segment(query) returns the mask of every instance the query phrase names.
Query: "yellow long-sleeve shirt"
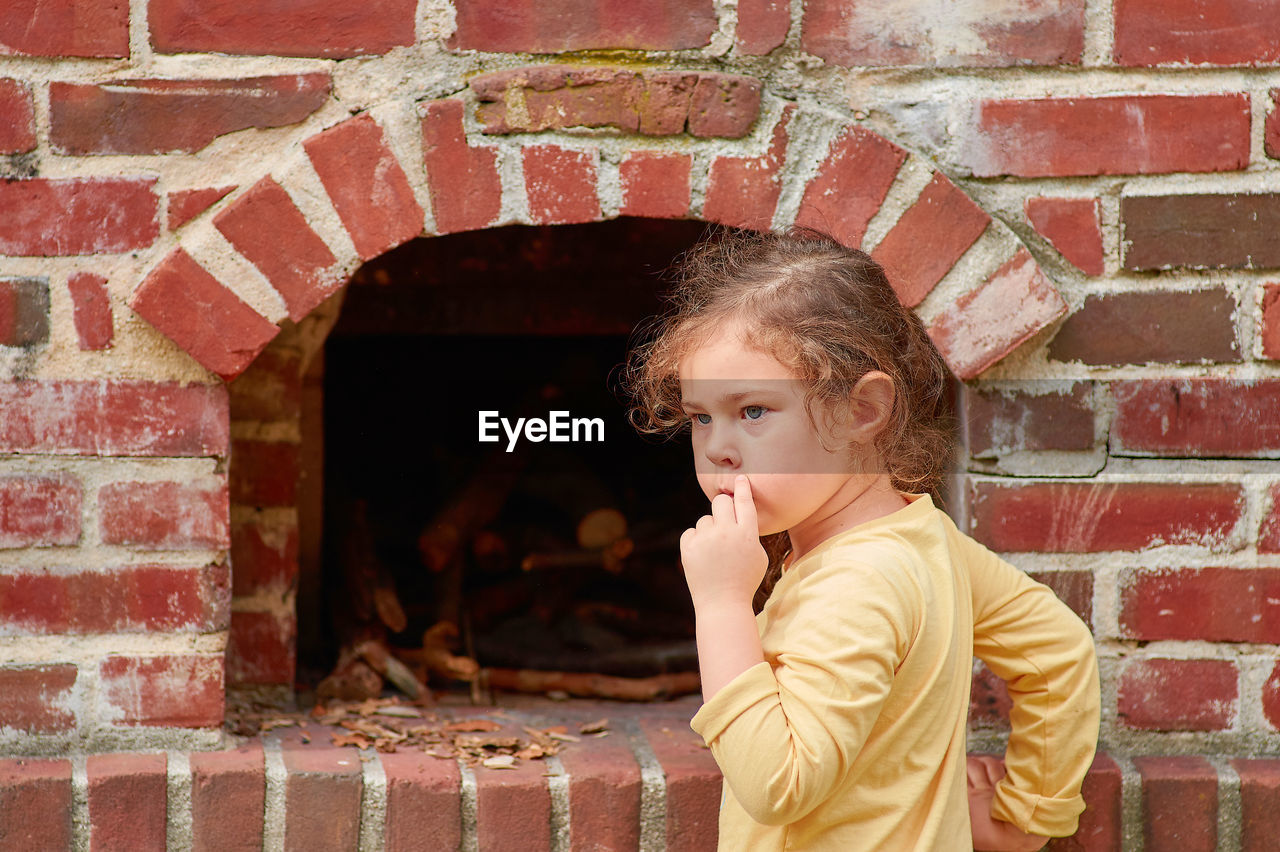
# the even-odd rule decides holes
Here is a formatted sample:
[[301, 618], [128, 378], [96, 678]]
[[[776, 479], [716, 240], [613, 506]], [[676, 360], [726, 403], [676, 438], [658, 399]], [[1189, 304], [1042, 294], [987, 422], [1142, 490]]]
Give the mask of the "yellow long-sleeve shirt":
[[1096, 749], [1100, 704], [1096, 658], [1089, 629], [1050, 591], [966, 536], [924, 495], [904, 494], [908, 507], [832, 537], [787, 568], [757, 619], [765, 658], [721, 689], [693, 716], [691, 727], [706, 740], [724, 775], [726, 789], [719, 822], [721, 850], [919, 850], [972, 850], [965, 778], [965, 737], [973, 654], [1007, 682], [1013, 702], [1006, 777], [997, 787], [992, 814], [1027, 831], [1052, 837], [1073, 834], [1084, 803], [1078, 792]]

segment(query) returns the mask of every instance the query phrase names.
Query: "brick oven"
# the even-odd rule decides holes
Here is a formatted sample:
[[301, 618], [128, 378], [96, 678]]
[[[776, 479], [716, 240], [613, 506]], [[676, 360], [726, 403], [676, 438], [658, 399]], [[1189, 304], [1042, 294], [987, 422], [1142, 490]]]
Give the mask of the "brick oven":
[[[321, 728], [279, 727], [242, 737], [225, 724], [247, 700], [304, 701], [372, 610], [345, 593], [342, 551], [366, 532], [406, 620], [378, 637], [399, 646], [438, 620], [440, 605], [483, 623], [474, 601], [511, 597], [509, 613], [560, 611], [504, 575], [422, 573], [422, 536], [474, 478], [490, 447], [429, 427], [433, 412], [474, 424], [475, 409], [569, 396], [588, 414], [619, 416], [603, 389], [632, 329], [656, 307], [657, 271], [711, 223], [751, 229], [813, 224], [873, 253], [923, 320], [959, 381], [963, 453], [947, 506], [964, 529], [1055, 589], [1095, 631], [1103, 677], [1103, 729], [1079, 833], [1050, 849], [1269, 849], [1280, 804], [1280, 467], [1280, 41], [1264, 3], [962, 2], [945, 22], [928, 19], [926, 4], [715, 2], [621, 6], [586, 0], [543, 4], [450, 0], [241, 4], [220, 0], [57, 0], [8, 4], [0, 21], [0, 848], [704, 849], [713, 847], [720, 777], [688, 726], [697, 696], [645, 704], [507, 695], [501, 706], [472, 707], [467, 689], [441, 690], [442, 713], [578, 737], [553, 756], [504, 770], [332, 741]], [[587, 451], [551, 468], [574, 483], [531, 496], [512, 484], [470, 557], [534, 553], [565, 600], [598, 602], [601, 588], [562, 568], [580, 554], [570, 528], [586, 511], [613, 505], [656, 571], [696, 494], [675, 478], [662, 516], [628, 507], [625, 483], [684, 469], [681, 450], [635, 443], [613, 483]], [[999, 752], [1009, 707], [1001, 684], [975, 667], [970, 748]], [[570, 730], [608, 716], [606, 738]]]

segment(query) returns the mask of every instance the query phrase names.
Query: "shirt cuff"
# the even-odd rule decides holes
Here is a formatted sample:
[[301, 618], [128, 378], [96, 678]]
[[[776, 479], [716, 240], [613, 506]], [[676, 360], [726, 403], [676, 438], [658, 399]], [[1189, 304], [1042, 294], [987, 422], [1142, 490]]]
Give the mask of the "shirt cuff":
[[708, 746], [720, 735], [729, 724], [746, 710], [763, 699], [776, 695], [778, 687], [772, 667], [768, 662], [762, 661], [741, 672], [707, 701], [697, 712], [690, 721], [691, 728], [700, 735]]
[[1014, 825], [1024, 832], [1049, 837], [1065, 837], [1074, 834], [1078, 827], [1079, 816], [1085, 809], [1083, 797], [1079, 795], [1067, 798], [1053, 798], [1014, 789], [1003, 782], [997, 784], [991, 807], [991, 816]]

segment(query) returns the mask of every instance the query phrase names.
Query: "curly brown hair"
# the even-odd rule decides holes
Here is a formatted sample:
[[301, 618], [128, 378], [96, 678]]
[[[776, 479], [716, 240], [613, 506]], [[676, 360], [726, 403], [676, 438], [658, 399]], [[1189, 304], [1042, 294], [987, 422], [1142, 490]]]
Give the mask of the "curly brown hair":
[[[931, 493], [936, 500], [956, 441], [948, 388], [951, 373], [916, 315], [900, 303], [881, 266], [863, 251], [846, 247], [819, 230], [795, 227], [784, 233], [723, 230], [700, 243], [678, 261], [669, 310], [638, 331], [642, 340], [630, 350], [621, 385], [633, 400], [627, 418], [639, 432], [674, 437], [690, 422], [682, 408], [678, 372], [680, 360], [728, 323], [741, 322], [752, 347], [776, 358], [804, 381], [809, 419], [814, 422], [814, 404], [833, 405], [847, 399], [858, 379], [875, 369], [891, 377], [896, 392], [888, 424], [873, 442], [895, 489]], [[762, 591], [766, 596], [790, 547], [786, 532], [761, 537], [771, 562]]]

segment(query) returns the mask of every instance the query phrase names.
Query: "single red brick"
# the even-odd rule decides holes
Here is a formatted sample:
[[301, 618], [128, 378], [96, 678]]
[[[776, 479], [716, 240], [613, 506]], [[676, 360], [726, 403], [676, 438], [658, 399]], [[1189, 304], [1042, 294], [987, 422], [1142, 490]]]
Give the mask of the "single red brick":
[[796, 107], [788, 104], [773, 130], [768, 150], [760, 157], [741, 157], [719, 156], [712, 162], [703, 211], [703, 219], [735, 227], [768, 230], [771, 226], [781, 189], [780, 171], [784, 161], [789, 137], [787, 129]]
[[237, 596], [249, 596], [265, 589], [281, 593], [293, 587], [298, 574], [299, 539], [297, 521], [291, 518], [269, 520], [256, 513], [252, 518], [232, 519], [230, 556], [233, 569], [233, 593]]
[[[888, 233], [872, 252], [872, 257], [884, 267], [902, 303], [909, 308], [918, 305], [985, 231], [992, 218], [940, 172], [936, 172], [917, 200], [901, 216]], [[923, 245], [930, 246], [927, 252], [920, 251]]]
[[1280, 568], [1242, 568], [1207, 567], [1195, 569], [1138, 571], [1128, 572], [1121, 585], [1120, 631], [1123, 637], [1141, 640], [1183, 639], [1234, 642], [1280, 643]]
[[1280, 483], [1272, 486], [1270, 493], [1270, 512], [1263, 520], [1258, 539], [1258, 550], [1262, 553], [1280, 553]]
[[569, 824], [571, 849], [630, 849], [639, 847], [641, 816], [641, 779], [640, 768], [630, 747], [626, 742], [611, 738], [567, 747], [559, 756], [569, 776]]
[[1272, 360], [1280, 360], [1280, 284], [1265, 284], [1262, 302], [1262, 311], [1260, 335], [1263, 357]]
[[153, 154], [199, 151], [219, 136], [252, 127], [271, 128], [298, 123], [321, 107], [329, 97], [330, 79], [327, 72], [232, 79], [128, 79], [99, 84], [53, 82], [50, 87], [50, 139], [54, 150], [68, 154]]
[[1100, 220], [1100, 204], [1098, 198], [1066, 198], [1032, 197], [1025, 201], [1025, 212], [1031, 225], [1055, 247], [1062, 257], [1088, 275], [1097, 276], [1105, 273], [1104, 256]]
[[72, 789], [70, 760], [14, 759], [0, 760], [0, 848], [36, 852], [56, 852], [73, 848], [72, 831]]
[[1173, 731], [1210, 731], [1230, 729], [1238, 712], [1239, 672], [1235, 662], [1220, 660], [1144, 659], [1131, 661], [1122, 671], [1118, 688], [1118, 717], [1126, 727], [1144, 730]]
[[968, 719], [971, 727], [987, 729], [1009, 730], [1010, 726], [1009, 714], [1012, 707], [1012, 701], [1005, 682], [991, 671], [984, 662], [975, 664], [975, 670], [971, 681], [970, 702]]
[[33, 346], [48, 343], [50, 326], [49, 320], [50, 302], [48, 280], [43, 278], [0, 278], [0, 345], [19, 347]]
[[33, 99], [30, 91], [26, 84], [17, 79], [0, 78], [0, 154], [10, 154], [28, 151], [36, 146]]
[[718, 834], [718, 819], [722, 790], [722, 776], [714, 759], [699, 737], [690, 730], [687, 719], [646, 718], [641, 721], [641, 727], [655, 756], [663, 768], [666, 780], [667, 827], [666, 848], [672, 852], [694, 852], [715, 848]]
[[688, 216], [691, 196], [690, 181], [692, 158], [686, 154], [672, 154], [649, 151], [633, 151], [627, 153], [620, 165], [620, 174], [623, 196], [621, 215], [660, 218], [683, 218]]
[[1046, 852], [1090, 852], [1094, 850], [1119, 850], [1122, 843], [1122, 822], [1121, 813], [1122, 791], [1122, 775], [1119, 767], [1112, 758], [1103, 753], [1098, 753], [1082, 784], [1081, 793], [1085, 801], [1085, 811], [1081, 814], [1077, 831], [1071, 837], [1052, 839], [1044, 848]]
[[476, 769], [476, 831], [479, 849], [496, 852], [525, 852], [532, 849], [551, 849], [550, 825], [551, 801], [544, 768], [535, 761], [524, 761], [513, 770]]
[[886, 195], [907, 155], [905, 151], [878, 134], [864, 128], [852, 126], [846, 128], [833, 142], [826, 158], [812, 181], [807, 185], [797, 216], [797, 224], [814, 227], [829, 233], [846, 246], [857, 247], [861, 244], [867, 225], [882, 205]]
[[217, 852], [228, 849], [260, 849], [263, 843], [266, 777], [264, 755], [261, 743], [254, 741], [233, 750], [214, 752], [192, 752], [189, 757], [192, 784], [191, 795], [192, 840], [194, 852]]
[[226, 655], [227, 679], [234, 684], [278, 684], [292, 687], [296, 669], [296, 647], [297, 629], [296, 618], [291, 615], [278, 615], [267, 612], [234, 611], [231, 615]]
[[1043, 571], [1027, 572], [1032, 579], [1049, 587], [1059, 599], [1075, 612], [1086, 625], [1092, 626], [1094, 579], [1093, 572], [1086, 570], [1051, 570]]
[[77, 677], [77, 666], [68, 664], [33, 665], [0, 665], [0, 725], [19, 731], [38, 734], [68, 731], [76, 726], [76, 716], [71, 701]]
[[1083, 305], [1064, 321], [1049, 344], [1048, 356], [1056, 361], [1078, 361], [1094, 365], [1113, 365], [1159, 363], [1234, 362], [1241, 360], [1233, 315], [1237, 308], [1237, 300], [1223, 287], [1206, 289], [1186, 291], [1168, 290], [1131, 291], [1087, 296]]
[[36, 178], [0, 181], [0, 208], [14, 212], [0, 218], [0, 253], [19, 256], [50, 256], [124, 252], [150, 246], [158, 235], [158, 201], [154, 178], [87, 177], [60, 179]]
[[74, 573], [52, 573], [34, 568], [0, 575], [0, 624], [8, 633], [69, 634], [194, 630], [207, 633], [227, 627], [230, 576], [226, 565], [217, 564], [198, 568], [174, 568], [166, 566], [120, 566], [107, 571], [81, 571]]
[[1265, 119], [1264, 132], [1264, 149], [1267, 156], [1276, 159], [1280, 159], [1280, 88], [1272, 88], [1269, 93], [1272, 100], [1272, 105]]
[[130, 725], [198, 728], [219, 726], [223, 723], [224, 700], [224, 675], [223, 654], [206, 654], [141, 656], [112, 655], [105, 658], [99, 668], [104, 719], [116, 725]]
[[531, 145], [523, 149], [522, 155], [530, 218], [537, 224], [564, 224], [595, 221], [602, 217], [596, 186], [597, 176], [597, 155], [595, 151], [575, 151], [552, 145]]
[[1014, 485], [979, 481], [972, 486], [970, 503], [972, 536], [998, 552], [1052, 552], [1081, 553], [1115, 551], [1137, 551], [1158, 545], [1193, 544], [1220, 550], [1230, 547], [1229, 534], [1243, 516], [1244, 496], [1239, 484], [1136, 482], [1027, 482]]
[[697, 83], [692, 93], [689, 111], [688, 131], [693, 137], [712, 138], [740, 138], [748, 134], [760, 113], [762, 83], [755, 78], [739, 75], [706, 72], [698, 75]]
[[285, 830], [284, 847], [287, 852], [310, 852], [321, 849], [354, 849], [358, 847], [363, 782], [361, 760], [356, 749], [303, 745], [291, 738], [282, 738], [282, 753], [287, 774], [285, 785]]
[[[0, 453], [73, 453], [85, 455], [172, 456], [226, 455], [229, 444], [226, 388], [221, 384], [207, 385], [141, 381], [0, 381]], [[165, 423], [165, 429], [155, 429], [155, 423]]]
[[222, 187], [210, 187], [170, 192], [167, 197], [167, 225], [170, 231], [175, 231], [236, 189], [236, 184]]
[[447, 99], [434, 101], [425, 106], [421, 122], [425, 165], [436, 231], [441, 234], [484, 228], [492, 224], [500, 212], [502, 188], [496, 162], [496, 149], [491, 146], [471, 147], [467, 146], [463, 122], [464, 106], [460, 100]]
[[938, 316], [928, 328], [928, 333], [952, 370], [961, 379], [972, 379], [1006, 356], [1021, 344], [1067, 312], [1067, 304], [1025, 248], [1020, 248], [981, 285], [962, 296]]
[[766, 55], [784, 43], [790, 26], [790, 3], [786, 0], [741, 0], [738, 4], [738, 18], [735, 36], [736, 52], [741, 55]]
[[1267, 852], [1274, 847], [1275, 838], [1280, 835], [1280, 759], [1236, 758], [1229, 761], [1240, 779], [1241, 833], [1240, 849], [1244, 852]]
[[90, 849], [94, 852], [129, 852], [133, 850], [166, 848], [167, 820], [167, 756], [162, 754], [94, 754], [87, 757], [88, 803], [90, 826]]
[[302, 377], [303, 365], [300, 351], [279, 346], [268, 346], [245, 371], [227, 385], [233, 419], [237, 421], [285, 422], [296, 421], [301, 413]]
[[341, 286], [346, 280], [329, 248], [310, 226], [287, 192], [270, 176], [261, 179], [242, 196], [214, 217], [213, 224], [228, 239], [238, 252], [255, 265], [283, 297], [291, 319], [297, 322]]
[[103, 350], [111, 347], [113, 336], [113, 320], [106, 278], [89, 272], [78, 272], [68, 278], [68, 288], [73, 304], [73, 318], [81, 350]]
[[1084, 0], [1034, 0], [1030, 2], [995, 0], [978, 7], [954, 7], [941, 31], [926, 20], [920, 7], [868, 3], [857, 0], [809, 0], [804, 4], [801, 43], [804, 50], [837, 65], [854, 66], [922, 65], [931, 67], [1044, 65], [1049, 66], [1079, 64], [1083, 52]]
[[0, 7], [0, 54], [93, 57], [127, 57], [129, 53], [129, 4], [122, 0], [10, 0]]
[[712, 0], [626, 4], [611, 3], [604, 0], [525, 0], [515, 3], [505, 0], [457, 0], [456, 5], [456, 30], [446, 44], [452, 48], [508, 53], [548, 53], [605, 48], [627, 48], [645, 50], [674, 50], [707, 46], [718, 25]]
[[227, 549], [230, 545], [228, 488], [223, 480], [212, 486], [170, 481], [140, 482], [110, 482], [99, 489], [98, 496], [101, 538], [104, 543], [151, 549]]
[[693, 95], [701, 76], [695, 72], [660, 71], [643, 74], [644, 87], [638, 96], [637, 110], [640, 134], [652, 136], [673, 135], [684, 132], [689, 121]]
[[[544, 65], [502, 70], [475, 75], [467, 82], [479, 102], [475, 115], [485, 134], [501, 134], [573, 127], [613, 127], [633, 133], [640, 129], [640, 104], [645, 98], [645, 78], [641, 72], [614, 67], [572, 67], [560, 65]], [[671, 132], [682, 131], [688, 114], [688, 98], [693, 92], [689, 85], [678, 127]], [[697, 77], [690, 75], [690, 84]]]
[[1264, 714], [1274, 729], [1280, 729], [1280, 663], [1277, 663], [1270, 676], [1264, 684], [1262, 692], [1262, 702]]
[[1124, 268], [1137, 271], [1182, 267], [1195, 268], [1263, 268], [1280, 266], [1280, 243], [1274, 236], [1280, 229], [1280, 193], [1236, 193], [1141, 196], [1123, 196], [1120, 201], [1120, 217], [1124, 238]]
[[1026, 177], [1230, 171], [1246, 168], [1250, 157], [1250, 106], [1248, 94], [1209, 95], [1131, 95], [1110, 97], [1013, 100], [985, 100], [978, 105], [975, 129], [967, 136], [962, 161], [979, 177], [1010, 175]]
[[1280, 31], [1268, 0], [1220, 0], [1213, 2], [1198, 0], [1116, 0], [1114, 7], [1114, 60], [1122, 66], [1144, 66], [1162, 64], [1267, 65], [1280, 61]]
[[1217, 816], [1218, 804], [1217, 773], [1205, 758], [1194, 756], [1174, 756], [1170, 757], [1134, 757], [1133, 762], [1141, 777], [1143, 796], [1143, 824], [1146, 849], [1186, 852], [1213, 852], [1217, 846]]
[[239, 505], [251, 505], [260, 507], [296, 505], [299, 470], [299, 445], [291, 442], [236, 439], [232, 445], [230, 475], [231, 501]]
[[1061, 389], [1031, 386], [1026, 389], [984, 389], [977, 387], [966, 388], [964, 399], [969, 453], [976, 458], [991, 457], [1013, 452], [1052, 450], [1088, 450], [1095, 446], [1095, 414], [1091, 405], [1093, 382], [1081, 381]]
[[1269, 456], [1280, 449], [1280, 380], [1183, 379], [1122, 381], [1112, 383], [1112, 394], [1116, 404], [1116, 414], [1111, 422], [1111, 455], [1139, 455], [1217, 457]]
[[209, 52], [235, 54], [290, 56], [312, 56], [336, 58], [383, 54], [398, 46], [409, 46], [415, 42], [415, 0], [371, 0], [354, 6], [322, 0], [263, 0], [247, 6], [238, 0], [204, 0], [196, 5], [182, 0], [148, 0], [148, 19], [152, 44], [158, 53]]
[[0, 549], [79, 544], [81, 531], [81, 508], [83, 493], [82, 485], [78, 478], [67, 473], [45, 476], [19, 475], [0, 477]]
[[229, 381], [245, 369], [279, 331], [278, 327], [242, 301], [179, 247], [173, 251], [151, 271], [130, 297], [129, 306], [162, 333], [170, 338], [206, 368]]
[[353, 240], [357, 252], [362, 260], [369, 260], [423, 233], [423, 213], [414, 196], [405, 172], [387, 143], [382, 129], [369, 115], [360, 115], [328, 129], [304, 142], [304, 147], [339, 216]]
[[424, 838], [430, 838], [432, 844], [441, 849], [459, 849], [462, 837], [462, 813], [459, 770], [456, 762], [425, 758], [421, 753], [398, 753], [378, 754], [387, 782], [387, 798], [384, 843], [387, 850], [411, 849], [422, 845]]

